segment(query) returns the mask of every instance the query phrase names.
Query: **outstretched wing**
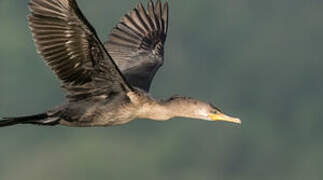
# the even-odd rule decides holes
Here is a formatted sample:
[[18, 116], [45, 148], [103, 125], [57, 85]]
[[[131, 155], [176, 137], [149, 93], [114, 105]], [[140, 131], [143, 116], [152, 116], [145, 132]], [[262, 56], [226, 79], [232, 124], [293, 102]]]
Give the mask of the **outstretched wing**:
[[164, 3], [163, 8], [160, 0], [157, 0], [155, 4], [150, 0], [146, 11], [140, 2], [137, 7], [121, 18], [120, 22], [114, 27], [105, 44], [108, 51], [122, 72], [128, 82], [132, 85], [148, 91], [152, 80], [156, 72], [163, 63], [164, 45], [166, 38], [168, 26], [168, 2]]
[[[29, 6], [31, 13], [28, 17], [29, 25], [32, 32], [33, 38], [39, 53], [63, 83], [63, 87], [71, 93], [70, 96], [77, 94], [88, 95], [98, 93], [96, 89], [102, 89], [106, 88], [110, 91], [124, 89], [130, 89], [120, 71], [107, 52], [101, 42], [100, 42], [94, 29], [82, 14], [75, 0], [31, 0]], [[98, 83], [105, 85], [101, 87], [96, 87]]]

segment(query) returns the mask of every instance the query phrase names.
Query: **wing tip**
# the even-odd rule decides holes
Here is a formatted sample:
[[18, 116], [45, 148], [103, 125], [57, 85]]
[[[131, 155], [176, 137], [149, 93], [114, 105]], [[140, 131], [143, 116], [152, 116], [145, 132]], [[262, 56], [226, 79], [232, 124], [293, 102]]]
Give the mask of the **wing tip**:
[[155, 51], [158, 43], [158, 46], [163, 45], [166, 40], [168, 28], [168, 1], [165, 1], [162, 5], [161, 0], [154, 1], [150, 0], [147, 3], [147, 7], [145, 8], [142, 2], [138, 2], [135, 7], [123, 16], [120, 19], [119, 23], [114, 27], [105, 43], [106, 47], [112, 52], [115, 51], [119, 52], [123, 52], [129, 49], [129, 45], [138, 49], [149, 50]]
[[[138, 24], [139, 23], [143, 26], [145, 27], [145, 31], [149, 31], [151, 34], [152, 32], [151, 31], [157, 31], [166, 33], [168, 31], [161, 31], [163, 27], [167, 27], [166, 24], [168, 24], [169, 5], [167, 0], [166, 0], [162, 5], [161, 0], [156, 0], [155, 3], [151, 0], [149, 0], [146, 9], [143, 5], [142, 2], [138, 2], [135, 8], [128, 12], [125, 16], [121, 17], [120, 21], [124, 23], [129, 26], [129, 22], [124, 22], [124, 18], [127, 14], [129, 17], [136, 18], [140, 20], [140, 22], [136, 21], [133, 21], [134, 25]], [[151, 29], [151, 25], [150, 23], [153, 23], [154, 25]], [[148, 22], [143, 19], [148, 18]], [[159, 16], [159, 10], [161, 14]], [[138, 13], [135, 12], [137, 11]], [[133, 17], [136, 16], [138, 17]], [[145, 16], [147, 17], [142, 17]]]

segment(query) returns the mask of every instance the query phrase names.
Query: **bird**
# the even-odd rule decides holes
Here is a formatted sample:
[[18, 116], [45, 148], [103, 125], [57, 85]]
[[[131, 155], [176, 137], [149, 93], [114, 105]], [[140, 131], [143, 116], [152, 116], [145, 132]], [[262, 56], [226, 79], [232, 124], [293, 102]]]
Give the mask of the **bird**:
[[211, 121], [225, 121], [240, 124], [242, 120], [224, 114], [220, 109], [209, 103], [189, 97], [179, 96], [173, 96], [168, 99], [155, 99], [149, 93], [152, 80], [158, 70], [164, 64], [164, 50], [168, 28], [169, 6], [167, 1], [163, 3], [159, 0], [154, 1], [148, 0], [146, 9], [140, 1], [135, 7], [122, 17], [109, 34], [106, 43], [101, 43], [95, 30], [83, 14], [75, 0], [30, 0], [28, 4], [30, 12], [27, 19], [38, 53], [58, 78], [65, 93], [65, 101], [60, 105], [41, 113], [27, 116], [13, 117], [4, 117], [0, 119], [0, 127], [10, 126], [20, 124], [28, 124], [48, 126], [54, 126], [58, 125], [74, 127], [88, 127], [121, 125], [137, 119], [149, 119], [159, 121], [165, 121], [177, 117], [190, 118]]

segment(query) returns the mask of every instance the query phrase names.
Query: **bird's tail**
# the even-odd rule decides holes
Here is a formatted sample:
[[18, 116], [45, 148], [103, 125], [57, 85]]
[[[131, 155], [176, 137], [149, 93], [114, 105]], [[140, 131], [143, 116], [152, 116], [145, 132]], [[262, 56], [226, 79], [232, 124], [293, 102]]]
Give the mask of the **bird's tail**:
[[0, 118], [0, 127], [10, 126], [18, 124], [29, 124], [44, 125], [53, 126], [59, 124], [59, 118], [57, 117], [51, 117], [47, 114], [49, 113], [40, 113], [42, 114], [37, 114], [29, 116], [14, 117], [10, 117]]

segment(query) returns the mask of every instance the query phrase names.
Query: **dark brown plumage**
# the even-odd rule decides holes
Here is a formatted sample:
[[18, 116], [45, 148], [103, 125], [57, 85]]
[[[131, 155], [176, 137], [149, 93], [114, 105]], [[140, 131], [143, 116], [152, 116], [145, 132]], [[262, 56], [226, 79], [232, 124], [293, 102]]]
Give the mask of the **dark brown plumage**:
[[183, 97], [174, 97], [167, 100], [155, 100], [148, 93], [153, 78], [159, 67], [163, 64], [164, 46], [166, 40], [168, 25], [168, 2], [163, 4], [158, 0], [154, 3], [150, 0], [146, 11], [140, 2], [137, 7], [121, 18], [120, 22], [114, 27], [104, 46], [100, 41], [94, 29], [81, 12], [75, 0], [31, 0], [29, 6], [31, 13], [28, 17], [29, 24], [38, 52], [62, 82], [62, 87], [66, 92], [66, 101], [63, 105], [40, 114], [30, 116], [11, 118], [3, 118], [0, 122], [0, 127], [19, 124], [57, 125], [76, 126], [107, 126], [123, 124], [137, 118], [147, 118], [157, 120], [167, 120], [174, 117], [184, 117], [208, 120], [221, 120], [240, 123], [239, 119], [230, 117], [225, 115], [212, 105], [195, 99]]

